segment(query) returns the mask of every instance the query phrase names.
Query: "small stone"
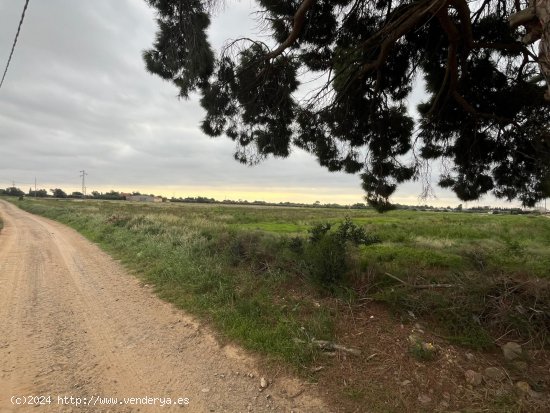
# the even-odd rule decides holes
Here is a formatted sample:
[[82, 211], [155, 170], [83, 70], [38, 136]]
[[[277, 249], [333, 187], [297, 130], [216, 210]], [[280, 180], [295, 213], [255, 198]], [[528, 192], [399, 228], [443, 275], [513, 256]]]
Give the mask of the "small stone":
[[208, 388], [203, 388], [201, 391], [204, 393], [207, 393], [211, 390]]
[[401, 382], [401, 385], [404, 386], [408, 385], [412, 382], [409, 380], [403, 380], [405, 381]]
[[464, 373], [465, 375], [466, 382], [472, 385], [477, 386], [481, 384], [482, 380], [482, 375], [479, 373], [472, 370], [468, 370]]
[[465, 355], [468, 360], [471, 361], [475, 358], [473, 354], [471, 353], [466, 353]]
[[496, 367], [488, 367], [484, 370], [484, 374], [485, 378], [491, 380], [500, 382], [500, 381], [504, 380], [506, 376], [503, 370]]
[[425, 405], [430, 403], [432, 400], [429, 396], [425, 395], [419, 395], [418, 398], [418, 400], [420, 403]]
[[502, 349], [505, 360], [511, 361], [520, 358], [522, 354], [522, 346], [515, 342], [509, 342], [502, 346]]
[[521, 391], [525, 393], [529, 393], [532, 391], [530, 386], [527, 382], [523, 381], [519, 381], [516, 383], [516, 387]]
[[260, 387], [263, 389], [267, 388], [268, 384], [267, 380], [263, 377], [261, 377], [260, 382]]

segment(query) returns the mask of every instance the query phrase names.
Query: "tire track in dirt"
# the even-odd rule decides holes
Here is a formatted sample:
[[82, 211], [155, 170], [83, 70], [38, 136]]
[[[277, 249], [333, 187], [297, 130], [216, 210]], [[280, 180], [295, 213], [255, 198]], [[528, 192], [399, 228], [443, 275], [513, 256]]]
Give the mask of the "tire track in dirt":
[[[279, 377], [263, 392], [259, 392], [259, 374], [256, 362], [241, 350], [233, 346], [220, 347], [210, 332], [184, 313], [159, 299], [107, 255], [76, 232], [58, 223], [29, 214], [1, 200], [0, 213], [4, 221], [4, 228], [0, 233], [0, 412], [35, 411], [33, 406], [14, 407], [10, 401], [11, 396], [52, 395], [52, 405], [39, 407], [41, 411], [173, 411], [206, 412], [328, 412], [324, 404], [312, 394], [311, 387], [291, 378]], [[57, 404], [57, 396], [92, 397], [151, 397], [190, 398], [186, 406], [108, 406], [61, 406]], [[253, 379], [244, 373], [253, 373]]]

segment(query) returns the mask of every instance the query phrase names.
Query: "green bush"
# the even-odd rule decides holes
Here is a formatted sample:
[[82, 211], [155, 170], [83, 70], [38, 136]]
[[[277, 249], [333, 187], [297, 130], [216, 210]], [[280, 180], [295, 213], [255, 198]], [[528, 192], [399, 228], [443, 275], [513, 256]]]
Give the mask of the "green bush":
[[372, 236], [367, 234], [364, 228], [360, 227], [353, 223], [350, 217], [346, 217], [344, 221], [340, 225], [336, 233], [337, 237], [338, 237], [344, 242], [350, 242], [356, 245], [369, 245], [381, 242], [377, 236]]
[[299, 237], [292, 237], [288, 242], [288, 247], [293, 253], [301, 255], [304, 253], [304, 242], [303, 238]]
[[350, 263], [352, 260], [353, 251], [360, 245], [369, 245], [381, 241], [376, 237], [370, 236], [366, 233], [365, 229], [354, 224], [348, 216], [335, 230], [331, 232], [332, 226], [328, 223], [323, 223], [315, 225], [309, 232], [309, 240], [304, 249], [304, 257], [311, 276], [314, 281], [323, 287], [331, 288], [342, 282], [347, 272], [351, 269]]
[[340, 282], [343, 278], [348, 269], [346, 258], [346, 253], [347, 247], [344, 241], [334, 233], [327, 233], [315, 242], [311, 242], [306, 246], [305, 253], [305, 260], [312, 279], [324, 287], [330, 287]]

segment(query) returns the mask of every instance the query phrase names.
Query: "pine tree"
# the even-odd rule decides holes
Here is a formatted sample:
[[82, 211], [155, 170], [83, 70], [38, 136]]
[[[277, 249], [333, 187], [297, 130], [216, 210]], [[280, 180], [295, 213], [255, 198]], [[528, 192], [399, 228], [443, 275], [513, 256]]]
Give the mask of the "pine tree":
[[[206, 115], [201, 128], [210, 136], [226, 135], [236, 143], [235, 158], [241, 162], [253, 164], [270, 155], [287, 157], [293, 144], [310, 152], [329, 170], [360, 174], [369, 204], [382, 211], [391, 207], [389, 200], [399, 183], [421, 177], [422, 167], [431, 160], [440, 159], [451, 167], [439, 180], [439, 186], [451, 188], [462, 201], [474, 200], [489, 192], [501, 198], [518, 199], [529, 206], [550, 195], [550, 113], [545, 96], [549, 43], [549, 1], [490, 0], [470, 2], [463, 0], [333, 0], [257, 0], [268, 30], [278, 46], [271, 48], [262, 41], [247, 38], [234, 41], [215, 58], [206, 34], [215, 0], [146, 0], [157, 10], [159, 31], [152, 49], [145, 52], [144, 57], [148, 70], [174, 83], [184, 98], [192, 91], [200, 91]], [[406, 103], [411, 93], [414, 79], [420, 76], [425, 80], [427, 99], [417, 107], [422, 117], [416, 124], [407, 112]], [[328, 79], [308, 100], [297, 101], [295, 95], [305, 72]], [[529, 45], [540, 38], [540, 56]]]

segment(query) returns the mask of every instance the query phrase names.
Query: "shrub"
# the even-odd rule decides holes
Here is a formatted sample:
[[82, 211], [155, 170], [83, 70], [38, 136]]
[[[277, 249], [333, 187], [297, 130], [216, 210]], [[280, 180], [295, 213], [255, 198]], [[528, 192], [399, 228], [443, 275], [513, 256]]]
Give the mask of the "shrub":
[[288, 245], [289, 249], [294, 253], [300, 255], [304, 253], [304, 240], [300, 237], [293, 237], [289, 240]]
[[346, 217], [344, 221], [340, 225], [336, 233], [337, 236], [344, 242], [348, 241], [353, 243], [355, 245], [369, 245], [380, 242], [380, 239], [377, 237], [368, 235], [363, 227], [360, 227], [353, 223], [349, 217]]
[[318, 242], [325, 237], [325, 236], [330, 230], [332, 226], [332, 224], [328, 223], [322, 223], [316, 225], [309, 230], [309, 241], [312, 243], [316, 243]]
[[310, 242], [305, 249], [305, 258], [308, 269], [314, 281], [325, 287], [330, 287], [342, 280], [347, 270], [346, 253], [346, 243], [334, 233], [327, 233], [315, 242]]
[[309, 240], [304, 249], [304, 257], [310, 274], [314, 281], [326, 288], [331, 288], [342, 282], [346, 273], [350, 270], [350, 261], [352, 261], [352, 251], [359, 245], [369, 245], [380, 241], [377, 237], [369, 236], [363, 228], [358, 226], [352, 222], [350, 218], [346, 217], [336, 230], [331, 231], [332, 227], [331, 223], [323, 223], [315, 225], [309, 232]]

